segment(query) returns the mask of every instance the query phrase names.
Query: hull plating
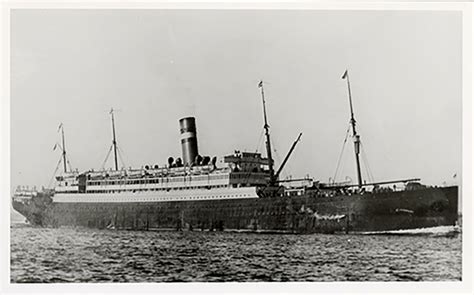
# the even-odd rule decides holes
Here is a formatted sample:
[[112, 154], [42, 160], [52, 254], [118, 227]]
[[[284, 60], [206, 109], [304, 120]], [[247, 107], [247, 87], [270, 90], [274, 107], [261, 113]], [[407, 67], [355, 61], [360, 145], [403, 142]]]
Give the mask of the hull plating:
[[458, 187], [448, 187], [446, 188], [429, 188], [420, 190], [331, 197], [299, 196], [271, 198], [233, 199], [216, 200], [110, 203], [103, 202], [91, 203], [52, 203], [50, 197], [40, 196], [26, 204], [14, 202], [13, 207], [32, 223], [43, 226], [80, 226], [98, 228], [149, 230], [224, 230], [303, 233], [367, 232], [419, 228], [455, 224], [457, 220], [457, 203]]

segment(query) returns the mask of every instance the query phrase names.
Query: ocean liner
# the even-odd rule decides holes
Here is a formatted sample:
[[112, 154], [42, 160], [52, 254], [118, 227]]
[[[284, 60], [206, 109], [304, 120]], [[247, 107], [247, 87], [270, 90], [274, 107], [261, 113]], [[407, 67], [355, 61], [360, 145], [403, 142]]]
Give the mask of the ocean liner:
[[[280, 180], [280, 173], [300, 139], [300, 134], [278, 169], [275, 170], [266, 111], [263, 80], [258, 85], [262, 96], [266, 152], [266, 157], [257, 152], [235, 152], [221, 158], [200, 155], [198, 149], [196, 120], [193, 116], [179, 119], [182, 151], [182, 158], [169, 158], [166, 165], [145, 166], [139, 169], [120, 169], [118, 165], [114, 118], [114, 114], [111, 110], [113, 138], [110, 153], [113, 149], [115, 169], [79, 172], [67, 169], [63, 130], [62, 135], [62, 153], [63, 173], [55, 177], [56, 183], [55, 189], [31, 190], [22, 187], [17, 189], [12, 198], [13, 208], [24, 216], [29, 223], [43, 227], [78, 226], [98, 228], [144, 230], [218, 230], [291, 233], [336, 233], [381, 232], [456, 224], [458, 216], [458, 186], [431, 187], [420, 184], [418, 179], [367, 183], [362, 180], [359, 161], [360, 137], [356, 131], [348, 74], [346, 70], [343, 77], [347, 82], [351, 115], [350, 124], [352, 131], [358, 180], [357, 184], [319, 182], [308, 177], [294, 180]], [[403, 188], [392, 186], [395, 182], [404, 184]]]

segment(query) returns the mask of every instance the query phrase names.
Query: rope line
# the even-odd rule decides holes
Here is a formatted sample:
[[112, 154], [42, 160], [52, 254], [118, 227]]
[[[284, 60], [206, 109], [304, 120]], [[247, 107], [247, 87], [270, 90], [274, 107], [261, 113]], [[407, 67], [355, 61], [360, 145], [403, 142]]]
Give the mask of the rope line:
[[50, 181], [48, 185], [48, 188], [51, 188], [51, 186], [57, 171], [59, 167], [62, 162], [62, 158], [61, 156], [54, 171]]
[[366, 173], [368, 174], [370, 182], [375, 182], [374, 179], [372, 171], [371, 171], [367, 156], [366, 157], [365, 149], [363, 147], [362, 142], [359, 144], [361, 144], [362, 156], [364, 161], [364, 165], [366, 168]]
[[336, 170], [334, 175], [333, 182], [336, 182], [336, 178], [339, 171], [340, 166], [344, 150], [346, 145], [350, 130], [351, 126], [350, 124], [349, 124], [347, 129], [345, 137], [341, 151], [339, 157], [337, 164]]
[[256, 149], [255, 148], [255, 152], [259, 152], [258, 151], [261, 145], [264, 133], [264, 129], [261, 129], [260, 137], [259, 138]]
[[117, 146], [117, 148], [120, 160], [122, 163], [122, 167], [126, 168], [124, 167], [126, 167], [125, 162], [123, 159], [122, 153], [122, 149]]
[[112, 150], [113, 145], [111, 145], [105, 158], [105, 159], [102, 164], [101, 169], [103, 170], [106, 163], [109, 157]]
[[[279, 154], [275, 144], [273, 140], [271, 138], [271, 144], [273, 148], [273, 151], [275, 155], [275, 159], [280, 163], [281, 166], [282, 160], [282, 159]], [[281, 171], [283, 172], [285, 177], [288, 177], [288, 173], [287, 175], [286, 171]], [[274, 167], [274, 172], [276, 173], [279, 168]], [[275, 160], [274, 163], [275, 165]]]
[[[258, 141], [257, 146], [255, 150], [255, 153], [257, 153], [261, 145], [263, 137], [264, 131], [264, 129], [261, 129], [261, 131]], [[246, 175], [245, 179], [245, 183], [249, 183], [250, 178], [251, 174], [251, 172], [248, 172]]]
[[68, 157], [66, 159], [67, 164], [69, 168], [69, 171], [73, 171], [72, 168], [72, 166]]

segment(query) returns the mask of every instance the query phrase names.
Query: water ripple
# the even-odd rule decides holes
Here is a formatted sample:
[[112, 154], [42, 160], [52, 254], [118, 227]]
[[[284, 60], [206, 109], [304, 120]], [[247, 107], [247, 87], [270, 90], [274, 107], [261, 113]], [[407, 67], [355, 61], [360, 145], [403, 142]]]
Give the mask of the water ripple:
[[461, 280], [461, 236], [402, 236], [324, 235], [275, 235], [214, 232], [141, 232], [63, 228], [49, 229], [26, 227], [12, 227], [11, 232], [11, 281], [17, 283], [116, 282], [215, 282], [236, 281], [240, 282], [281, 281], [442, 281]]

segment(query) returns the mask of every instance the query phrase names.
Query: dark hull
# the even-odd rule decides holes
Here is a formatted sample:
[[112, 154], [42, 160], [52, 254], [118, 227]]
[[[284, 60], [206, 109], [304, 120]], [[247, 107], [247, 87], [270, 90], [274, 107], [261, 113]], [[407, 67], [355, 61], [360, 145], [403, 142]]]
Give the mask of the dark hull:
[[302, 233], [370, 232], [420, 228], [447, 225], [455, 225], [458, 217], [458, 187], [447, 187], [445, 188], [428, 188], [419, 190], [330, 197], [301, 196], [249, 199], [158, 202], [150, 203], [52, 203], [49, 196], [40, 196], [26, 204], [14, 202], [12, 206], [33, 224], [52, 227], [63, 226], [79, 226], [97, 228], [148, 230], [170, 229], [175, 230], [225, 230]]

